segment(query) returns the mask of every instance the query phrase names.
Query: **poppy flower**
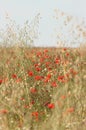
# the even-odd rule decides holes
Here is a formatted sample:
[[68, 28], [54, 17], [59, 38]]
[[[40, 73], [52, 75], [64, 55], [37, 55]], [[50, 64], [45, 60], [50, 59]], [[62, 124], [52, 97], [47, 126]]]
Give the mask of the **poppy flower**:
[[36, 56], [39, 57], [43, 54], [41, 52], [37, 52]]
[[51, 84], [52, 87], [57, 87], [57, 85], [55, 81], [54, 80]]
[[34, 100], [29, 103], [32, 105], [35, 103]]
[[65, 77], [63, 76], [58, 76], [58, 81], [63, 81]]
[[66, 56], [69, 56], [69, 53], [67, 51]]
[[12, 76], [13, 79], [16, 79], [17, 77], [16, 73], [15, 75], [14, 73]]
[[46, 76], [50, 79], [51, 78], [51, 74], [49, 74]]
[[3, 114], [7, 114], [8, 112], [8, 110], [6, 109], [2, 109], [1, 111], [0, 109], [0, 113]]
[[46, 106], [50, 109], [51, 109], [55, 108], [55, 104], [54, 103], [50, 103]]
[[58, 58], [56, 58], [55, 61], [56, 64], [59, 64], [60, 63], [60, 59]]
[[41, 71], [41, 68], [37, 67], [36, 68], [37, 71]]
[[2, 84], [3, 80], [1, 78], [0, 81], [0, 86]]
[[38, 120], [39, 113], [37, 111], [33, 111], [35, 112], [32, 112], [32, 116], [35, 117], [36, 120]]
[[44, 62], [45, 59], [42, 57], [40, 59], [41, 64], [43, 62]]
[[41, 80], [42, 77], [38, 75], [36, 77], [35, 75], [35, 80]]
[[35, 68], [36, 67], [40, 66], [38, 64], [34, 64]]
[[37, 89], [35, 88], [31, 88], [30, 91], [32, 93], [36, 93], [37, 91]]
[[48, 49], [45, 49], [44, 51], [45, 53], [48, 52]]
[[74, 69], [70, 69], [71, 74], [75, 76], [76, 74], [77, 76], [78, 71], [77, 73]]
[[28, 74], [28, 76], [33, 76], [33, 72], [31, 71], [29, 71]]
[[50, 62], [47, 62], [45, 63], [46, 65], [47, 68], [50, 64]]
[[44, 79], [45, 84], [46, 83], [50, 81], [48, 80], [51, 78], [47, 77]]

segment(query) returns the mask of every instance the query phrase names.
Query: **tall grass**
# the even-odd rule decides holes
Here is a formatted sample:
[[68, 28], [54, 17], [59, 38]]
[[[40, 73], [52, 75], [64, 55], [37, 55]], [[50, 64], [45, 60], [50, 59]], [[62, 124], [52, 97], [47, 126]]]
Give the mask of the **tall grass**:
[[79, 51], [75, 49], [69, 49], [63, 48], [65, 49], [45, 48], [46, 49], [39, 48], [41, 49], [33, 48], [28, 49], [26, 48], [17, 48], [17, 50], [14, 48], [0, 48], [0, 104], [0, 129], [3, 130], [59, 130], [85, 130], [86, 126], [86, 86], [85, 88], [86, 74], [85, 67], [84, 63], [86, 59], [84, 59], [86, 58], [81, 56]]
[[39, 37], [39, 33], [38, 29], [40, 20], [40, 13], [38, 13], [33, 19], [32, 21], [27, 21], [22, 25], [21, 26], [17, 24], [16, 23], [16, 22], [9, 17], [6, 17], [6, 21], [4, 27], [2, 28], [0, 28], [0, 46], [9, 47], [15, 47], [13, 46], [19, 47], [17, 46], [22, 47], [32, 47], [34, 45], [34, 41]]

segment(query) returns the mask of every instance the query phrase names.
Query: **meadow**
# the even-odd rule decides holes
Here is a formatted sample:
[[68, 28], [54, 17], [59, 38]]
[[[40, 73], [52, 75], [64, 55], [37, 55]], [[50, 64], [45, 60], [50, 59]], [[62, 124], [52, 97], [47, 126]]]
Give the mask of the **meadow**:
[[63, 48], [57, 49], [59, 48], [33, 48], [35, 47], [29, 48], [20, 47], [10, 48], [0, 47], [0, 130], [85, 130], [86, 128], [86, 72], [86, 55], [85, 51], [79, 49]]

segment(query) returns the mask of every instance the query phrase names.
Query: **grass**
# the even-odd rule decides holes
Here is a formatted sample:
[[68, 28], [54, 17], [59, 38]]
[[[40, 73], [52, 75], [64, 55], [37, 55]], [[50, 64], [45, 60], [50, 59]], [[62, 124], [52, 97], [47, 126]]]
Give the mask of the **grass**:
[[82, 130], [80, 129], [85, 130], [86, 126], [86, 85], [85, 87], [86, 81], [86, 54], [82, 55], [83, 50], [66, 48], [56, 49], [58, 48], [0, 48], [0, 130]]

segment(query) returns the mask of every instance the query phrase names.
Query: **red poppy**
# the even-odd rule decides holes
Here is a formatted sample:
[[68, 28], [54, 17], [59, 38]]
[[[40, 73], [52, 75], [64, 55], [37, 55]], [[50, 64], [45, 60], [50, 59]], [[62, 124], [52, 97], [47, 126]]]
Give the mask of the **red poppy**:
[[53, 103], [51, 103], [46, 106], [50, 109], [51, 109], [55, 108], [55, 104]]
[[31, 101], [30, 104], [32, 105], [36, 102], [33, 101]]
[[40, 62], [44, 62], [44, 58], [42, 56], [40, 59]]
[[3, 80], [1, 78], [0, 81], [0, 86], [2, 84]]
[[35, 68], [36, 67], [40, 66], [38, 64], [34, 64]]
[[46, 65], [47, 68], [50, 64], [50, 62], [47, 62], [45, 63]]
[[14, 74], [13, 73], [12, 78], [16, 79], [18, 77], [16, 76], [18, 75]]
[[55, 81], [54, 80], [51, 84], [52, 87], [57, 87], [57, 85]]
[[9, 112], [7, 111], [9, 110], [4, 109], [0, 110], [0, 113], [3, 114], [7, 114]]
[[69, 53], [67, 51], [66, 56], [69, 56]]
[[35, 88], [31, 88], [30, 91], [32, 93], [36, 93], [37, 91], [37, 89]]
[[47, 56], [46, 53], [44, 57], [46, 59], [50, 58], [48, 54]]
[[41, 71], [41, 68], [37, 67], [36, 69], [37, 71]]
[[56, 58], [55, 61], [56, 64], [59, 64], [60, 63], [60, 59], [58, 58]]
[[45, 53], [48, 52], [48, 49], [45, 49], [44, 51]]
[[38, 75], [36, 77], [35, 75], [35, 80], [41, 80], [42, 77]]
[[35, 112], [32, 112], [32, 116], [36, 118], [37, 121], [38, 119], [39, 114], [36, 110]]
[[39, 57], [43, 54], [41, 52], [37, 52], [36, 56], [37, 54], [37, 57]]
[[63, 81], [65, 77], [63, 76], [58, 76], [58, 81], [62, 81], [61, 82]]
[[49, 74], [46, 76], [50, 79], [51, 78], [51, 74]]
[[31, 71], [29, 71], [28, 74], [28, 76], [33, 76], [33, 72]]
[[78, 72], [77, 73], [74, 69], [70, 69], [70, 72], [75, 76]]
[[50, 78], [48, 77], [47, 76], [44, 80], [44, 82], [48, 82]]

